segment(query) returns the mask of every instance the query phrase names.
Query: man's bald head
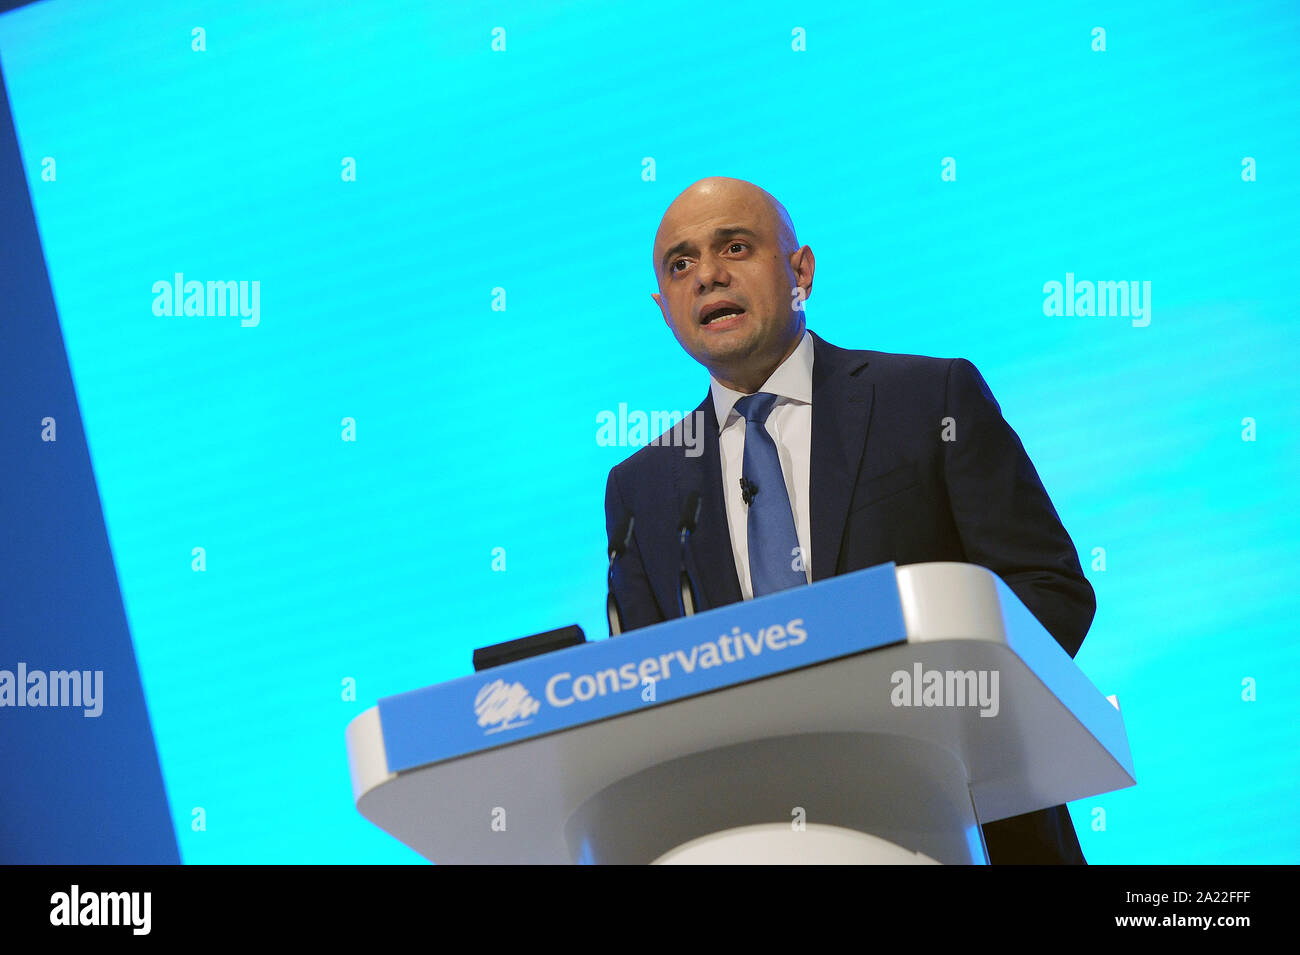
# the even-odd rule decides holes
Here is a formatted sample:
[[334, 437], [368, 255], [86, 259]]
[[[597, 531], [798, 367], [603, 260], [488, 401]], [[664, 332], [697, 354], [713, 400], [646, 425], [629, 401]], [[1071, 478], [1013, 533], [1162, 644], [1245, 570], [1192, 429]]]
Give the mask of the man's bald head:
[[655, 238], [652, 263], [657, 275], [660, 270], [662, 253], [661, 242], [667, 229], [682, 219], [697, 216], [700, 209], [711, 204], [726, 203], [733, 205], [747, 201], [761, 203], [767, 212], [769, 226], [776, 235], [780, 250], [788, 254], [796, 250], [799, 246], [792, 221], [784, 205], [767, 191], [748, 181], [727, 177], [716, 176], [703, 178], [690, 185], [676, 197], [665, 212]]
[[805, 331], [803, 302], [811, 292], [814, 262], [811, 249], [799, 245], [790, 215], [779, 201], [752, 182], [726, 177], [711, 177], [695, 182], [675, 198], [663, 216], [654, 241], [653, 262], [660, 293], [652, 295], [681, 346], [725, 385], [751, 394], [794, 349]]

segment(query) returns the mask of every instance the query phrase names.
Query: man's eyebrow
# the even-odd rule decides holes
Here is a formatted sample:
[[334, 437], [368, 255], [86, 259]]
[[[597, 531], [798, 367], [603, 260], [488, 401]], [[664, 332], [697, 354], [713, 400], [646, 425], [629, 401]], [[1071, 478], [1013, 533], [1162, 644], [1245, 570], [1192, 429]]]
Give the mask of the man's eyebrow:
[[[726, 226], [715, 229], [712, 239], [716, 242], [733, 235], [744, 235], [754, 239], [760, 239], [758, 232], [743, 226]], [[664, 253], [660, 265], [661, 270], [667, 267], [671, 259], [680, 253], [690, 248], [692, 244], [688, 239], [675, 244]]]

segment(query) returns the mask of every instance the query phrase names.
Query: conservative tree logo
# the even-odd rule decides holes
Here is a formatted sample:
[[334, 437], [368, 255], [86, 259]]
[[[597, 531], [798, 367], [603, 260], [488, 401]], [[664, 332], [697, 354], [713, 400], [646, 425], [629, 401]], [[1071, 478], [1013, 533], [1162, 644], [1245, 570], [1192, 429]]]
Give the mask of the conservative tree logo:
[[484, 686], [477, 695], [475, 705], [478, 723], [489, 734], [526, 725], [540, 709], [540, 703], [531, 697], [526, 689], [518, 682], [508, 684], [503, 680], [498, 679]]

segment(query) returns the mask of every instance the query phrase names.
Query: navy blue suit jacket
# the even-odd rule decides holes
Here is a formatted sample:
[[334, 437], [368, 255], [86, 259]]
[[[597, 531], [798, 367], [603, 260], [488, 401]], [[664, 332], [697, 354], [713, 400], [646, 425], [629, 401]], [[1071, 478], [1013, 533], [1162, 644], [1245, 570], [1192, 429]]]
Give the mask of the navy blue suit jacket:
[[[1095, 594], [1082, 572], [1077, 553], [1023, 447], [977, 369], [969, 361], [837, 348], [812, 334], [814, 350], [809, 506], [813, 581], [889, 562], [959, 561], [983, 566], [997, 573], [1072, 657], [1079, 649], [1095, 612]], [[699, 492], [703, 507], [686, 558], [703, 610], [742, 600], [723, 499], [717, 420], [709, 394], [693, 415], [704, 428], [697, 457], [685, 453], [679, 437], [646, 446], [610, 471], [606, 492], [607, 531], [611, 535], [626, 514], [636, 515], [634, 544], [615, 566], [614, 589], [627, 631], [678, 617], [679, 546], [676, 526], [689, 493]], [[1067, 810], [1062, 806], [983, 825], [990, 860], [995, 863], [1084, 863]], [[943, 440], [945, 420], [951, 418], [948, 440]]]

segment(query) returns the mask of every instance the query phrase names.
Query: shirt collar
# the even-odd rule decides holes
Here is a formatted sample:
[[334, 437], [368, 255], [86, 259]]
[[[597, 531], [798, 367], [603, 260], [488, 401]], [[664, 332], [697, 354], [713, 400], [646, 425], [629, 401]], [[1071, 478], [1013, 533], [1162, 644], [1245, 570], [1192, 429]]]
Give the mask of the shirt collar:
[[[776, 368], [758, 391], [774, 394], [781, 398], [796, 402], [810, 404], [812, 399], [812, 375], [814, 352], [810, 335], [805, 328], [802, 339], [794, 351]], [[744, 394], [726, 387], [710, 374], [711, 394], [720, 431], [726, 428], [736, 403]]]

